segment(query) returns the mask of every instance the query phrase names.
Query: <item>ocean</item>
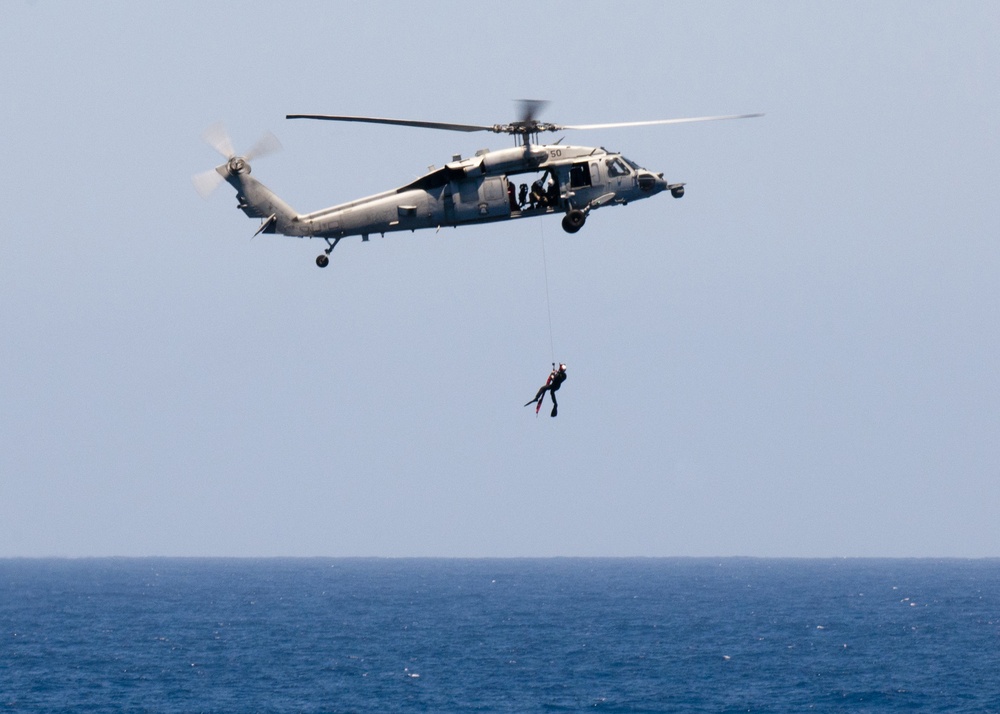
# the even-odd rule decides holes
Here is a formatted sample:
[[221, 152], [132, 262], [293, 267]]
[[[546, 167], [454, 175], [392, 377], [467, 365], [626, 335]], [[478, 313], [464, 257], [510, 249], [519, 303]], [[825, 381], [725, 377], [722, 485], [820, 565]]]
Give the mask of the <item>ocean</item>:
[[0, 711], [186, 712], [1000, 712], [1000, 560], [758, 559], [200, 559], [0, 559]]

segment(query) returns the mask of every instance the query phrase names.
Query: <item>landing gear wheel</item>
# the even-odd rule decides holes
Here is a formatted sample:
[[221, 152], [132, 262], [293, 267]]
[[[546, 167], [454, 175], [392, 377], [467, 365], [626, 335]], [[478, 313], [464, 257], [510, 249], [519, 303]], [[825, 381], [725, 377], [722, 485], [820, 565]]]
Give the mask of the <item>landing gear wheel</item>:
[[321, 268], [325, 268], [329, 263], [329, 258], [327, 254], [322, 254], [316, 257], [316, 262], [317, 266]]
[[675, 198], [680, 199], [684, 194], [684, 186], [679, 186], [671, 189], [671, 195]]
[[563, 229], [568, 233], [575, 233], [582, 228], [586, 220], [586, 214], [582, 211], [575, 209], [569, 211], [563, 219], [562, 224]]

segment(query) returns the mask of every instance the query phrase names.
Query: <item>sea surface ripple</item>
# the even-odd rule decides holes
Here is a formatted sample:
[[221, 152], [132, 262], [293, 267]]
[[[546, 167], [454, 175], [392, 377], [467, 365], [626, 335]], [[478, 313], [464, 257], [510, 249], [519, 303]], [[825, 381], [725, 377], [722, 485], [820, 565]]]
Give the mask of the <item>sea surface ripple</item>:
[[0, 559], [0, 711], [299, 712], [869, 712], [1000, 712], [1000, 560], [566, 559]]

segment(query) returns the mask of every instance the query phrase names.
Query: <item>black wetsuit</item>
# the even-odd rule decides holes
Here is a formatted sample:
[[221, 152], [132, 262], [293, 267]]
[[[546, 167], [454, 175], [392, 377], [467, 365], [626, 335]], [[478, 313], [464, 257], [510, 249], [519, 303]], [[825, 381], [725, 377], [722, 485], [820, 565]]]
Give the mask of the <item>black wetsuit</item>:
[[553, 408], [550, 415], [554, 417], [557, 415], [558, 406], [555, 394], [567, 377], [565, 370], [554, 370], [550, 375], [546, 383], [538, 391], [534, 399], [528, 402], [525, 406], [534, 403], [538, 403], [539, 407], [544, 397], [545, 392], [549, 391], [553, 404]]

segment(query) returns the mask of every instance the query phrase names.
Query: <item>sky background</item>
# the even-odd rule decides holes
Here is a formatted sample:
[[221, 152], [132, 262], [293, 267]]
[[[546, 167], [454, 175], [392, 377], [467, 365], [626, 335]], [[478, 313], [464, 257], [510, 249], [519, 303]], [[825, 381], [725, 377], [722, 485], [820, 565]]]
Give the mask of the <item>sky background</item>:
[[[1000, 556], [1000, 209], [1000, 4], [992, 2], [780, 2], [90, 3], [4, 0], [0, 10], [0, 439], [0, 556]], [[507, 136], [284, 120], [285, 113], [340, 113], [488, 124], [512, 120], [523, 97], [551, 100], [541, 119], [566, 125], [765, 111], [758, 120], [566, 133], [566, 143], [609, 147], [687, 187], [687, 193], [596, 211], [576, 236], [562, 232], [558, 217], [342, 241], [325, 271], [313, 264], [324, 243], [278, 236], [257, 236], [226, 185], [203, 201], [189, 179], [221, 161], [200, 134], [221, 119], [243, 151], [270, 129], [285, 150], [254, 162], [254, 175], [302, 213], [402, 185], [456, 154], [511, 145]], [[556, 359], [570, 365], [556, 420], [523, 407]]]

